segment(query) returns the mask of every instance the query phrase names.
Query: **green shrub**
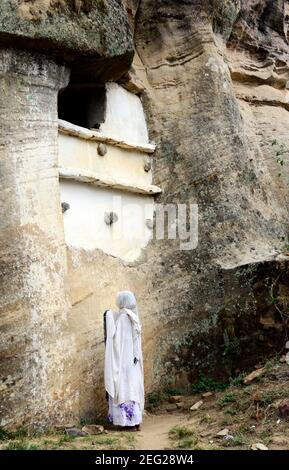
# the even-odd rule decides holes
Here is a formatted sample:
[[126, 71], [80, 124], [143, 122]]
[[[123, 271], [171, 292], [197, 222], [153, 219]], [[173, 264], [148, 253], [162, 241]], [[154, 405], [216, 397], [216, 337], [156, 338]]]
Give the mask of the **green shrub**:
[[247, 374], [244, 371], [237, 376], [233, 378], [231, 376], [230, 381], [230, 385], [238, 387], [243, 385], [243, 381]]
[[218, 404], [221, 408], [227, 405], [228, 404], [237, 402], [236, 401], [236, 395], [234, 393], [230, 392], [231, 393], [226, 393], [218, 402]]
[[10, 433], [2, 428], [0, 428], [0, 441], [4, 441], [9, 439], [10, 437]]

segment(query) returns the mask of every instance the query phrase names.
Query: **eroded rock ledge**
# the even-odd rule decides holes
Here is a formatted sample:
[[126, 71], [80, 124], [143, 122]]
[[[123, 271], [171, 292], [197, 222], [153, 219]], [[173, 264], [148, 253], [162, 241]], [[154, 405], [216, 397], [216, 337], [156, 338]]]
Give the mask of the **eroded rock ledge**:
[[70, 63], [73, 75], [77, 81], [94, 81], [102, 79], [103, 81], [117, 79], [128, 69], [133, 57], [133, 47], [132, 36], [127, 17], [120, 0], [115, 0], [11, 0], [3, 0], [1, 4], [0, 17], [0, 45], [10, 47], [16, 47], [43, 52]]

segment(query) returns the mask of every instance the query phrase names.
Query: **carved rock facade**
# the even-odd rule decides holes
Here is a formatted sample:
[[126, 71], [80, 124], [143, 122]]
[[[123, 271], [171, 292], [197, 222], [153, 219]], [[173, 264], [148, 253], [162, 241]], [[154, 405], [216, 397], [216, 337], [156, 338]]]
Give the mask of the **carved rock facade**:
[[[0, 14], [1, 148], [1, 314], [0, 318], [1, 346], [1, 426], [14, 427], [24, 424], [49, 425], [80, 418], [95, 418], [105, 407], [102, 377], [103, 353], [102, 311], [114, 304], [115, 293], [124, 288], [136, 292], [143, 323], [146, 391], [166, 386], [189, 388], [200, 372], [224, 378], [281, 349], [286, 329], [289, 293], [286, 247], [288, 236], [288, 96], [287, 83], [289, 78], [287, 29], [288, 1], [180, 0], [70, 1], [7, 1]], [[163, 190], [156, 198], [157, 203], [199, 204], [199, 245], [194, 251], [181, 251], [179, 240], [152, 240], [135, 262], [129, 262], [96, 249], [89, 250], [65, 244], [63, 219], [69, 212], [62, 214], [58, 177], [57, 134], [57, 92], [68, 84], [70, 71], [70, 83], [74, 88], [116, 80], [128, 91], [141, 96], [146, 113], [150, 137], [157, 145], [153, 163], [153, 185]], [[132, 67], [133, 50], [132, 32], [134, 36], [135, 55]]]

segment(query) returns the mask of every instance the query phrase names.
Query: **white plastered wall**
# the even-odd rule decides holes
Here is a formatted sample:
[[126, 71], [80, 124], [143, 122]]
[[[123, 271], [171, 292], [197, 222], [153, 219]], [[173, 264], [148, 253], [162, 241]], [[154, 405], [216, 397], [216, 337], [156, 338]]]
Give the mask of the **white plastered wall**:
[[100, 127], [100, 131], [104, 134], [108, 136], [133, 142], [136, 144], [143, 144], [148, 143], [148, 133], [144, 114], [141, 101], [138, 96], [134, 95], [115, 83], [108, 83], [106, 86], [107, 94], [106, 113], [105, 122]]
[[[137, 259], [148, 242], [151, 236], [151, 231], [146, 225], [146, 219], [153, 219], [153, 202], [151, 197], [137, 195], [115, 190], [111, 190], [73, 181], [62, 181], [61, 186], [61, 200], [69, 203], [70, 209], [64, 213], [64, 222], [66, 242], [70, 246], [79, 247], [89, 250], [97, 248], [101, 249], [106, 253], [130, 261]], [[118, 217], [118, 221], [110, 226], [104, 222], [105, 212], [114, 211]]]
[[[137, 188], [152, 188], [152, 171], [144, 171], [144, 163], [152, 158], [138, 147], [148, 145], [148, 135], [145, 118], [140, 99], [116, 84], [111, 83], [107, 85], [107, 104], [106, 119], [99, 131], [99, 135], [109, 137], [110, 141], [107, 145], [107, 153], [103, 156], [98, 155], [97, 149], [98, 145], [97, 140], [91, 140], [72, 135], [60, 133], [59, 138], [59, 161], [60, 171], [65, 168], [66, 175], [70, 168], [72, 176], [76, 170], [81, 174], [93, 174], [96, 180], [95, 184], [77, 181], [67, 178], [60, 181], [62, 202], [68, 203], [70, 207], [63, 215], [66, 243], [70, 246], [87, 250], [100, 249], [106, 253], [127, 261], [135, 261], [152, 236], [152, 229], [148, 227], [147, 221], [153, 221], [154, 204], [153, 197], [148, 194], [139, 194]], [[110, 187], [102, 188], [97, 182], [97, 177], [101, 181], [114, 180], [121, 182], [122, 191]], [[109, 226], [105, 222], [105, 215], [108, 211], [116, 213], [118, 220]], [[118, 145], [117, 141], [133, 143], [136, 147], [126, 148]], [[115, 139], [115, 143], [110, 139]]]

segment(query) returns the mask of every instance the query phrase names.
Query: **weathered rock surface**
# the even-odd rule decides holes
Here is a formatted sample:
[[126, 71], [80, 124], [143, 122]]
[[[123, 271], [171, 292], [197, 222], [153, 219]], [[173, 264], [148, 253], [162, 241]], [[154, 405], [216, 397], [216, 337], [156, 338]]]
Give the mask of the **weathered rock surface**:
[[[5, 1], [0, 16], [0, 45], [30, 49], [29, 53], [1, 50], [0, 140], [1, 156], [1, 374], [1, 424], [5, 426], [38, 423], [78, 422], [80, 418], [94, 417], [106, 407], [103, 385], [103, 345], [102, 312], [113, 305], [116, 291], [129, 288], [136, 293], [142, 318], [146, 385], [147, 391], [168, 385], [185, 388], [203, 372], [223, 379], [279, 350], [284, 341], [284, 311], [288, 312], [289, 298], [288, 275], [288, 184], [289, 178], [288, 143], [288, 83], [289, 79], [287, 30], [288, 6], [285, 1], [253, 0], [125, 0], [127, 16], [119, 1]], [[153, 240], [137, 263], [126, 264], [97, 250], [88, 251], [65, 247], [57, 172], [57, 93], [67, 82], [69, 68], [73, 83], [97, 83], [118, 78], [127, 89], [142, 94], [151, 137], [158, 145], [154, 165], [154, 183], [164, 191], [156, 200], [160, 203], [199, 204], [199, 242], [196, 250], [180, 250], [180, 240]], [[132, 69], [128, 71], [134, 49], [129, 23], [134, 33], [136, 51]]]
[[95, 435], [102, 434], [104, 431], [104, 427], [100, 425], [96, 425], [92, 424], [93, 425], [87, 425], [83, 427], [82, 426], [82, 431], [91, 435]]
[[[47, 422], [58, 424], [67, 413], [66, 422], [69, 418], [69, 410], [74, 400], [65, 393], [66, 387], [63, 377], [63, 365], [71, 362], [71, 341], [67, 327], [68, 304], [65, 293], [65, 275], [66, 258], [63, 229], [59, 215], [60, 205], [57, 165], [57, 148], [55, 144], [57, 133], [57, 94], [60, 88], [67, 85], [69, 74], [67, 69], [44, 56], [12, 50], [0, 50], [0, 109], [1, 185], [2, 189], [0, 198], [1, 212], [0, 260], [1, 266], [0, 298], [1, 306], [1, 367], [1, 401], [0, 405], [1, 425], [37, 421], [43, 413]], [[61, 402], [65, 394], [68, 399]]]
[[192, 411], [196, 411], [203, 405], [203, 401], [201, 400], [197, 402], [190, 407], [191, 412]]
[[[243, 383], [247, 385], [248, 384], [255, 380], [255, 379], [260, 377], [264, 374], [265, 370], [266, 369], [261, 368], [254, 371], [249, 374], [244, 378]], [[257, 401], [259, 400], [254, 400]]]
[[210, 398], [214, 395], [213, 392], [206, 392], [202, 394], [202, 398], [206, 398], [204, 399], [209, 398]]
[[183, 396], [179, 395], [174, 395], [176, 396], [170, 396], [169, 398], [169, 402], [172, 403], [177, 403], [181, 401], [182, 401]]
[[255, 443], [257, 444], [253, 444], [251, 448], [251, 450], [269, 450], [267, 446], [266, 446], [262, 443]]
[[226, 428], [221, 430], [216, 434], [216, 437], [220, 438], [224, 438], [225, 436], [229, 435], [229, 429]]
[[285, 326], [280, 313], [288, 301], [287, 258], [282, 256], [288, 233], [288, 193], [287, 134], [289, 125], [287, 105], [288, 53], [285, 2], [253, 1], [180, 1], [147, 0], [140, 2], [134, 32], [137, 53], [133, 65], [145, 87], [143, 98], [148, 117], [151, 137], [157, 144], [153, 181], [164, 190], [156, 201], [162, 203], [197, 203], [199, 210], [199, 245], [194, 251], [180, 251], [179, 240], [153, 242], [147, 256], [154, 260], [149, 290], [152, 294], [154, 311], [162, 328], [160, 336], [155, 339], [156, 357], [165, 359], [156, 361], [153, 379], [162, 383], [172, 377], [176, 385], [196, 379], [199, 369], [216, 376], [222, 375], [221, 371], [232, 374], [236, 368], [252, 366], [265, 353], [276, 351]]
[[68, 436], [74, 436], [72, 437], [82, 436], [86, 436], [91, 433], [89, 433], [86, 431], [82, 429], [82, 430], [75, 427], [71, 428], [67, 428], [65, 431]]
[[1, 4], [0, 17], [0, 46], [4, 46], [24, 48], [52, 54], [56, 57], [64, 59], [71, 64], [74, 78], [80, 81], [94, 81], [99, 79], [110, 80], [119, 78], [128, 68], [133, 56], [133, 44], [127, 16], [120, 1], [106, 0], [3, 0]]
[[[84, 342], [81, 327], [74, 330], [68, 289], [68, 263], [64, 235], [59, 186], [57, 145], [58, 129], [57, 102], [58, 92], [67, 86], [70, 74], [73, 82], [82, 82], [115, 79], [128, 70], [133, 54], [132, 36], [124, 9], [119, 1], [54, 1], [50, 0], [22, 1], [6, 0], [1, 3], [0, 18], [0, 146], [1, 157], [0, 234], [0, 373], [0, 426], [15, 427], [26, 423], [38, 426], [55, 425], [70, 421], [77, 422], [80, 415], [96, 414], [96, 365], [101, 359], [102, 350], [95, 355], [95, 319], [90, 328], [82, 322], [86, 337]], [[77, 369], [78, 347], [86, 357], [80, 356], [81, 368]], [[102, 365], [98, 373], [102, 377]]]
[[177, 410], [178, 409], [177, 404], [168, 404], [166, 407], [166, 411], [169, 412], [173, 412]]

